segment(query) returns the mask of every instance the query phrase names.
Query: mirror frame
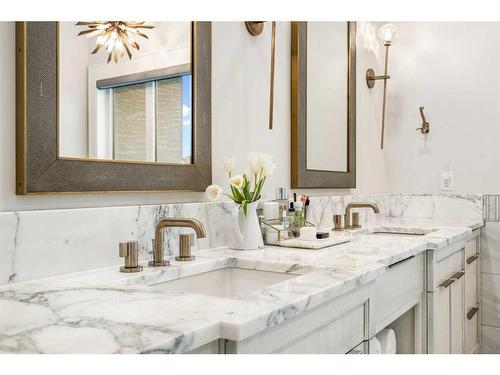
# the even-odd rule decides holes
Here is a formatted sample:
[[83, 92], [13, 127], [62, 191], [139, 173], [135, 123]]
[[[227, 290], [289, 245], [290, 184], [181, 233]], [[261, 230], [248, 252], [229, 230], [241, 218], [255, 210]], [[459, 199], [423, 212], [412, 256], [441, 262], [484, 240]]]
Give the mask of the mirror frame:
[[347, 22], [348, 32], [348, 88], [347, 95], [348, 125], [347, 172], [307, 169], [307, 22], [292, 22], [291, 30], [291, 184], [292, 188], [356, 188], [356, 182], [356, 22]]
[[107, 192], [197, 191], [204, 191], [207, 186], [211, 184], [212, 175], [211, 160], [211, 22], [192, 22], [191, 38], [192, 110], [193, 137], [192, 164], [182, 164], [91, 159], [58, 157], [58, 94], [59, 90], [58, 63], [58, 22], [16, 22], [16, 195], [35, 194]]

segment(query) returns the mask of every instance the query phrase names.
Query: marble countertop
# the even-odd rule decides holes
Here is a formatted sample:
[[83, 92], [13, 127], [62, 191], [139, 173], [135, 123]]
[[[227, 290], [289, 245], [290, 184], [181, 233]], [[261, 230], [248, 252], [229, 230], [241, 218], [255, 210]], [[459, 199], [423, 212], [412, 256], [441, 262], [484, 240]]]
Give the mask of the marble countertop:
[[[352, 232], [352, 242], [319, 250], [308, 250], [274, 247], [251, 251], [238, 251], [222, 248], [198, 251], [195, 261], [187, 263], [172, 262], [170, 268], [145, 268], [143, 272], [135, 274], [123, 274], [113, 267], [13, 284], [0, 287], [0, 352], [7, 353], [177, 353], [186, 352], [217, 339], [243, 340], [374, 280], [385, 272], [386, 266], [430, 248], [437, 250], [471, 235], [471, 228], [477, 228], [481, 223], [385, 219], [371, 228]], [[230, 298], [159, 289], [153, 286], [158, 283], [224, 267], [233, 267], [283, 272], [297, 276], [285, 281], [235, 297]], [[428, 233], [420, 236], [373, 235], [374, 231], [418, 233]]]

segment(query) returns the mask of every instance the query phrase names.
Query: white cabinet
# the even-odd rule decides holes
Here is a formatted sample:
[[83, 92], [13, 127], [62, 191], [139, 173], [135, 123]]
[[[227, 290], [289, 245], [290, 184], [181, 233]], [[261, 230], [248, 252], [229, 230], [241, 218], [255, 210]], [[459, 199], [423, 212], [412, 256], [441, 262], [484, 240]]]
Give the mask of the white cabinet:
[[478, 351], [480, 338], [479, 333], [479, 309], [480, 283], [480, 241], [478, 230], [476, 230], [470, 240], [466, 242], [465, 251], [465, 309], [464, 313], [466, 317], [465, 322], [465, 352], [470, 354]]
[[464, 331], [464, 310], [463, 297], [464, 293], [463, 272], [458, 272], [445, 281], [434, 290], [428, 293], [428, 352], [436, 354], [448, 354], [452, 353], [457, 354], [463, 353]]
[[310, 310], [297, 316], [284, 321], [276, 325], [266, 328], [260, 333], [254, 336], [237, 341], [225, 340], [223, 352], [228, 353], [240, 353], [259, 354], [272, 353], [301, 354], [334, 354], [347, 353], [368, 339], [369, 319], [369, 299], [372, 292], [373, 283], [369, 283]]
[[429, 293], [428, 310], [430, 312], [428, 316], [428, 339], [429, 353], [444, 354], [450, 353], [450, 333], [451, 329], [450, 324], [450, 294], [448, 288], [443, 286], [439, 288], [432, 293]]
[[427, 252], [427, 332], [427, 353], [443, 354], [464, 352], [464, 339], [465, 335], [464, 328], [465, 321], [464, 308], [465, 289], [463, 264], [464, 254], [464, 242], [442, 250]]
[[387, 266], [384, 274], [376, 280], [373, 297], [370, 306], [373, 310], [371, 325], [373, 336], [400, 318], [412, 309], [411, 319], [406, 319], [395, 329], [397, 337], [400, 330], [403, 334], [404, 338], [398, 346], [401, 352], [421, 353], [423, 350], [423, 333], [422, 322], [424, 318], [423, 313], [424, 309], [423, 304], [425, 293], [425, 269], [424, 253], [408, 257]]
[[305, 354], [338, 353], [369, 353], [370, 341], [382, 328], [394, 328], [399, 343], [398, 350], [403, 353], [422, 352], [443, 354], [454, 353], [477, 353], [480, 341], [480, 316], [478, 312], [480, 291], [479, 232], [475, 231], [472, 237], [466, 241], [458, 242], [444, 249], [433, 250], [403, 259], [386, 267], [384, 274], [372, 282], [345, 293], [308, 311], [269, 327], [262, 327], [262, 333], [236, 341], [221, 339], [194, 350], [193, 353], [295, 353]]
[[453, 354], [460, 354], [464, 353], [464, 277], [463, 279], [464, 272], [462, 271], [453, 276], [454, 281], [449, 288], [450, 290], [450, 352]]

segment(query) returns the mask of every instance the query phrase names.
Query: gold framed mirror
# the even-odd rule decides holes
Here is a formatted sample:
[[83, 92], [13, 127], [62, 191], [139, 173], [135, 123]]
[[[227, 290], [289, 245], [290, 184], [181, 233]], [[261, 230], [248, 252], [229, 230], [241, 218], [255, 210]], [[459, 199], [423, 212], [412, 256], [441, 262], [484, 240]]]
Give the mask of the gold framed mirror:
[[292, 188], [356, 188], [356, 22], [292, 22], [291, 75], [291, 164]]
[[108, 58], [110, 47], [93, 54], [96, 40], [77, 35], [85, 26], [67, 22], [17, 22], [16, 27], [17, 61], [16, 71], [17, 141], [16, 194], [27, 194], [185, 190], [190, 191], [203, 191], [211, 182], [211, 24], [207, 22], [169, 23], [155, 23], [143, 33], [149, 38], [134, 38], [138, 48], [122, 48], [121, 59]]

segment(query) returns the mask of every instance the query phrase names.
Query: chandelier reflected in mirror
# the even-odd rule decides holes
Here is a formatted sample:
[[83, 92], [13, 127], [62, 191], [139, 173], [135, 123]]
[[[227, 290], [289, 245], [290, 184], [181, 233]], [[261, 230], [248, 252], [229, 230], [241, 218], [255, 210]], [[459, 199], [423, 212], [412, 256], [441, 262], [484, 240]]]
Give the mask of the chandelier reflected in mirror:
[[77, 36], [97, 37], [96, 42], [96, 46], [92, 53], [95, 54], [104, 47], [108, 53], [107, 64], [112, 60], [117, 63], [126, 53], [130, 59], [132, 58], [131, 47], [139, 51], [140, 47], [138, 40], [141, 38], [149, 39], [147, 35], [140, 30], [145, 29], [152, 29], [156, 26], [146, 24], [142, 22], [114, 21], [92, 21], [90, 22], [77, 22], [75, 26], [85, 26], [88, 28], [79, 32]]

